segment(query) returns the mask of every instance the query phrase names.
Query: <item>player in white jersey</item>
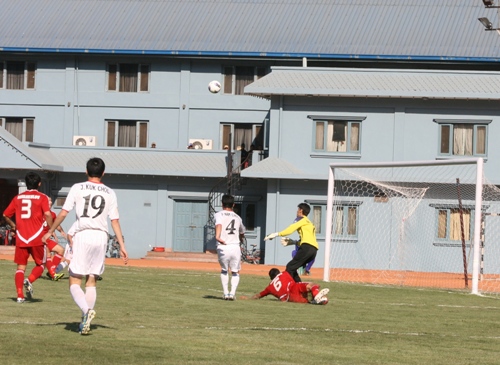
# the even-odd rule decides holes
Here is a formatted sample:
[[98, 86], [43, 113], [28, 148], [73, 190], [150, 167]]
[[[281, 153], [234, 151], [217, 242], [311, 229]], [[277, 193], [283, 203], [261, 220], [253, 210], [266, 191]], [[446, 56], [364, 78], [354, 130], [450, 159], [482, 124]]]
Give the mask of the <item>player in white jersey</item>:
[[[92, 158], [86, 163], [88, 181], [73, 185], [60, 212], [52, 226], [48, 233], [43, 237], [44, 242], [52, 234], [55, 228], [61, 224], [69, 212], [74, 209], [76, 214], [76, 221], [74, 225], [73, 246], [73, 257], [69, 266], [70, 281], [70, 292], [75, 302], [82, 311], [83, 319], [78, 331], [83, 335], [90, 333], [90, 324], [96, 313], [94, 309], [96, 301], [96, 276], [103, 274], [108, 235], [108, 226], [107, 219], [111, 219], [111, 225], [119, 243], [121, 256], [127, 265], [128, 258], [119, 221], [119, 214], [116, 196], [113, 190], [101, 183], [101, 179], [104, 174], [105, 164], [101, 158]], [[85, 291], [81, 289], [82, 280], [85, 276]]]
[[[230, 195], [222, 195], [222, 205], [223, 209], [215, 214], [215, 224], [218, 258], [221, 268], [221, 281], [223, 289], [223, 300], [235, 300], [236, 289], [239, 283], [239, 272], [241, 268], [241, 255], [240, 242], [243, 238], [245, 232], [245, 228], [239, 215], [233, 211], [234, 203], [234, 197]], [[228, 271], [231, 271], [231, 289], [229, 292], [229, 282]]]

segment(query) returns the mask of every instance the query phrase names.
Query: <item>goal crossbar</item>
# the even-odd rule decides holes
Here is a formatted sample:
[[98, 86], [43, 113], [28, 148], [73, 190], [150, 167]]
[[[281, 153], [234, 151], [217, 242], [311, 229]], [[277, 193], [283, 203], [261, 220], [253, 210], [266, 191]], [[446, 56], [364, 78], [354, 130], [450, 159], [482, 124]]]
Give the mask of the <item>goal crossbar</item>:
[[484, 162], [482, 158], [462, 158], [464, 159], [420, 161], [404, 161], [382, 162], [335, 162], [329, 164], [326, 217], [325, 247], [324, 268], [323, 281], [330, 281], [330, 262], [331, 250], [333, 242], [333, 223], [334, 198], [335, 174], [336, 169], [345, 168], [383, 168], [429, 166], [450, 165], [476, 165], [475, 198], [473, 248], [473, 258], [472, 285], [471, 294], [478, 294], [478, 289], [480, 265], [480, 246], [481, 224], [482, 191], [483, 181], [483, 164]]

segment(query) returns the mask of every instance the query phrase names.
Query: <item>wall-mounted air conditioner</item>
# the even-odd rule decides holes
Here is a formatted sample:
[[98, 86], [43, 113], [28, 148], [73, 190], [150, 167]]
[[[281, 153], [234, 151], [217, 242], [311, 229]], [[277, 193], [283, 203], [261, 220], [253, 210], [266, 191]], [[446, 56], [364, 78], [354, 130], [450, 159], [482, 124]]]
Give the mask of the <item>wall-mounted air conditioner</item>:
[[96, 144], [96, 137], [94, 136], [73, 136], [73, 145], [78, 146], [95, 146]]
[[190, 146], [192, 143], [193, 148], [196, 149], [205, 149], [209, 150], [213, 148], [213, 141], [210, 139], [190, 139], [189, 142]]

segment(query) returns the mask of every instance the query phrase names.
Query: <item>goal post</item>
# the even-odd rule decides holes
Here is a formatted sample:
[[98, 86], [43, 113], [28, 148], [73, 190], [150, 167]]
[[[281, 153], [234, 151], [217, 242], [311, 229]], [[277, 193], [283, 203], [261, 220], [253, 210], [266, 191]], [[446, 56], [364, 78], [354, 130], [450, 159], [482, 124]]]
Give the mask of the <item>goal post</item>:
[[[483, 203], [484, 179], [482, 158], [464, 158], [449, 160], [390, 162], [346, 162], [330, 163], [329, 168], [326, 212], [325, 251], [323, 281], [331, 281], [397, 285], [461, 288], [469, 290], [474, 294], [479, 294], [479, 285], [483, 239], [481, 225], [484, 221], [485, 207]], [[472, 274], [471, 287], [464, 288], [464, 258], [462, 252], [464, 236], [467, 240], [468, 256]], [[500, 190], [489, 184], [491, 190], [489, 207], [492, 212], [500, 213]], [[500, 227], [500, 218], [491, 224]], [[463, 200], [459, 208], [460, 193]]]

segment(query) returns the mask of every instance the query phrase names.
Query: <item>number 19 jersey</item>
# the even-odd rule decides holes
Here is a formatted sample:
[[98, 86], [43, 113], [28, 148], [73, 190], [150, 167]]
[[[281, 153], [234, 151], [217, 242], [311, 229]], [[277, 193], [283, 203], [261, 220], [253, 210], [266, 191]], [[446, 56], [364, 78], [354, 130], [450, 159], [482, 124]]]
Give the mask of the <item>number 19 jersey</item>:
[[91, 182], [87, 181], [73, 185], [62, 208], [69, 212], [74, 208], [76, 213], [75, 234], [84, 230], [100, 230], [108, 233], [108, 216], [110, 220], [119, 219], [117, 200], [115, 192], [104, 184]]

